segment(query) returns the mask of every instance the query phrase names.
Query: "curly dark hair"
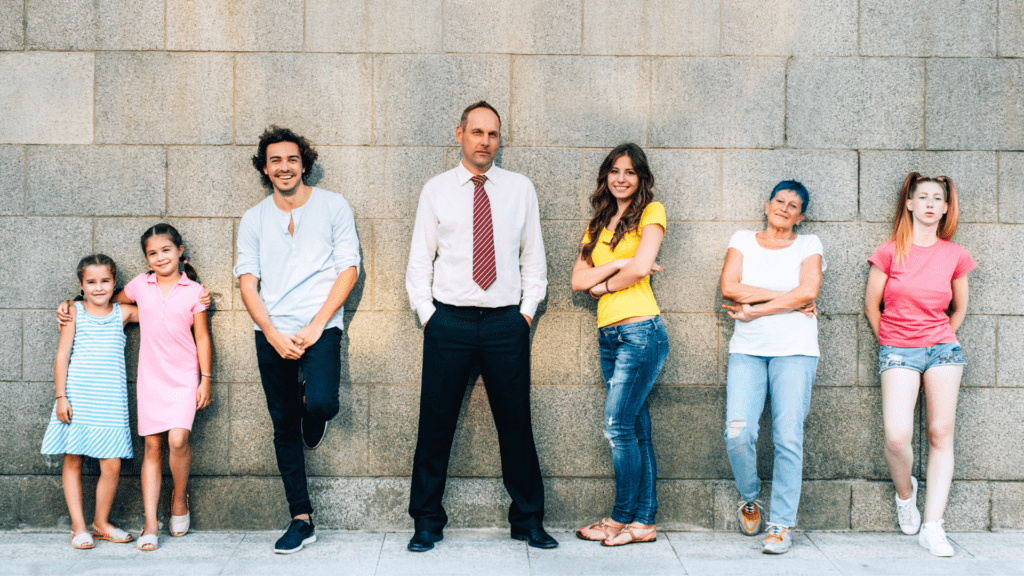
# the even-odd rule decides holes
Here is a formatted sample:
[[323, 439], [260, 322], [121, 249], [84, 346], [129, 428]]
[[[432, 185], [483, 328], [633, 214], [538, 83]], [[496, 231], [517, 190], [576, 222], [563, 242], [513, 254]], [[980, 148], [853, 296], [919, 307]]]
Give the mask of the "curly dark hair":
[[281, 142], [291, 142], [296, 144], [299, 149], [303, 167], [303, 182], [306, 183], [306, 178], [310, 173], [319, 155], [307, 138], [298, 135], [289, 129], [275, 125], [271, 125], [260, 136], [256, 154], [252, 158], [253, 166], [260, 175], [262, 183], [267, 189], [272, 189], [271, 179], [264, 172], [267, 162], [266, 150], [269, 145]]
[[628, 156], [638, 177], [638, 187], [631, 199], [631, 203], [619, 221], [611, 239], [607, 244], [614, 250], [626, 233], [637, 229], [644, 210], [654, 199], [654, 180], [645, 152], [635, 143], [624, 143], [614, 148], [606, 157], [600, 167], [596, 182], [597, 186], [590, 199], [590, 203], [594, 210], [594, 215], [586, 229], [590, 239], [581, 247], [581, 256], [588, 264], [593, 265], [592, 253], [600, 238], [601, 232], [608, 224], [617, 212], [618, 208], [617, 201], [610, 191], [607, 180], [615, 162], [622, 156]]

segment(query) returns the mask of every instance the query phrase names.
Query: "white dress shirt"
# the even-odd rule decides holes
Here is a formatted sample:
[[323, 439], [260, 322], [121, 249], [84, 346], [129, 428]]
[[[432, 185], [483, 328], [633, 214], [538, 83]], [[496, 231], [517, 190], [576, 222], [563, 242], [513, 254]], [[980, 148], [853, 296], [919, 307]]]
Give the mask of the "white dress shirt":
[[547, 284], [545, 255], [540, 225], [538, 202], [534, 186], [525, 176], [493, 166], [487, 171], [484, 185], [491, 207], [495, 253], [496, 279], [486, 291], [474, 282], [472, 274], [474, 185], [470, 179], [474, 176], [460, 163], [457, 167], [433, 178], [425, 184], [420, 197], [411, 244], [406, 283], [411, 305], [418, 315], [421, 323], [427, 322], [435, 310], [433, 299], [454, 306], [499, 307], [518, 304], [522, 313], [533, 318], [540, 301], [545, 297]]

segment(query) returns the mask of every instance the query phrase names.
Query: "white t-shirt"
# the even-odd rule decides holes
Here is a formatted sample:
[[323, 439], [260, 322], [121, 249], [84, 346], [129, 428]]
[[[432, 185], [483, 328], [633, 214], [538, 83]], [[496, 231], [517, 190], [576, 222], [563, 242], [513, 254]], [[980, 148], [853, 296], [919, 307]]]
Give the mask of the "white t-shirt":
[[[754, 231], [741, 230], [733, 234], [727, 247], [736, 249], [743, 255], [741, 283], [749, 286], [786, 293], [799, 285], [801, 265], [806, 258], [815, 254], [822, 255], [822, 271], [826, 269], [822, 243], [816, 235], [799, 235], [789, 247], [770, 251], [757, 244]], [[801, 312], [795, 310], [787, 313], [764, 316], [749, 322], [736, 321], [728, 352], [760, 356], [787, 356], [794, 355], [819, 356], [816, 318], [809, 318]]]

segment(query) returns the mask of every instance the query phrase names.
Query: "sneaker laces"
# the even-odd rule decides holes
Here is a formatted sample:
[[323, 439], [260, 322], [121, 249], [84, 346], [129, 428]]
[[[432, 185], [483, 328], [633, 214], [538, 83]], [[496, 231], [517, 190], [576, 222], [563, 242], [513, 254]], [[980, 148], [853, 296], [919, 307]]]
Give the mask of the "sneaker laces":
[[742, 511], [747, 514], [753, 514], [758, 510], [758, 506], [756, 501], [750, 501], [740, 500], [739, 504]]
[[787, 530], [787, 527], [777, 524], [769, 524], [766, 539], [775, 537], [778, 541], [782, 541], [784, 532]]
[[898, 522], [902, 525], [912, 523], [912, 505], [910, 501], [905, 502], [907, 503], [897, 503]]
[[945, 520], [941, 520], [929, 524], [933, 524], [929, 529], [929, 535], [928, 537], [931, 544], [942, 543], [949, 545], [949, 543], [943, 528], [941, 527]]

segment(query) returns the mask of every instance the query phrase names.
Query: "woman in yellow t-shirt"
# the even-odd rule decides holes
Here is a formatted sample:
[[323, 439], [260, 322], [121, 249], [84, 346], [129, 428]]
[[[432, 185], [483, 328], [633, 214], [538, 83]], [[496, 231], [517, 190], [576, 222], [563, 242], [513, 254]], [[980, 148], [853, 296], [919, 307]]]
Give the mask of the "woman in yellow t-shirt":
[[636, 144], [628, 143], [614, 148], [602, 162], [597, 180], [597, 188], [591, 197], [594, 215], [583, 238], [580, 252], [572, 272], [572, 289], [578, 291], [586, 290], [598, 300], [598, 319], [601, 367], [608, 392], [605, 407], [605, 435], [611, 446], [616, 484], [616, 497], [610, 517], [576, 531], [578, 537], [611, 546], [654, 541], [656, 537], [655, 517], [657, 509], [655, 456], [651, 439], [651, 422], [647, 399], [664, 364], [668, 351], [668, 339], [649, 281], [650, 274], [661, 269], [655, 262], [666, 228], [665, 208], [653, 199], [653, 179], [645, 153]]

